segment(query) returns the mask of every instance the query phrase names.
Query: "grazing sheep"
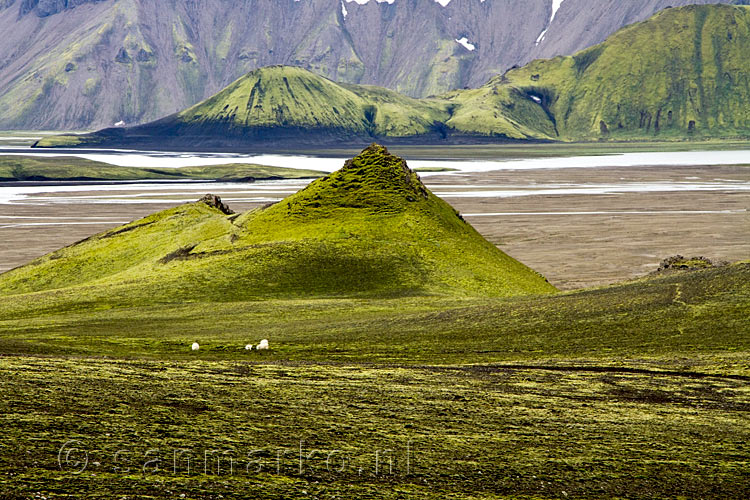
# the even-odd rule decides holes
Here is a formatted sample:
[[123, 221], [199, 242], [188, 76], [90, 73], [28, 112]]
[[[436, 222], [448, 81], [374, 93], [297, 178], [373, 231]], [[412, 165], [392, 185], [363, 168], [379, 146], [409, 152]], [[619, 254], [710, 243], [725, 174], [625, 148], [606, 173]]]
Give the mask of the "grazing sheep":
[[269, 343], [267, 339], [263, 339], [258, 345], [256, 349], [259, 350], [268, 350], [269, 348]]
[[198, 343], [196, 342], [194, 342], [191, 347], [193, 352], [199, 350], [200, 347]]
[[253, 345], [252, 344], [248, 344], [245, 346], [245, 350], [251, 350], [253, 349]]

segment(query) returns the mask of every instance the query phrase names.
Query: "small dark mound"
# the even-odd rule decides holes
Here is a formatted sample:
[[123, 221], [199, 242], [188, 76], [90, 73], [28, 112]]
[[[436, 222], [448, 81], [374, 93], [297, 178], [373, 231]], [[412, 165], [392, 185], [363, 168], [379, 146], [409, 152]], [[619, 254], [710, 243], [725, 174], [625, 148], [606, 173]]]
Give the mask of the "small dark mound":
[[667, 258], [662, 261], [656, 272], [658, 273], [672, 271], [698, 270], [724, 266], [729, 263], [722, 261], [715, 262], [708, 258], [702, 256], [687, 258], [681, 255], [676, 255]]
[[202, 202], [208, 205], [213, 208], [215, 208], [227, 215], [231, 215], [235, 213], [234, 211], [230, 209], [227, 205], [222, 202], [220, 197], [212, 194], [207, 194], [197, 201]]

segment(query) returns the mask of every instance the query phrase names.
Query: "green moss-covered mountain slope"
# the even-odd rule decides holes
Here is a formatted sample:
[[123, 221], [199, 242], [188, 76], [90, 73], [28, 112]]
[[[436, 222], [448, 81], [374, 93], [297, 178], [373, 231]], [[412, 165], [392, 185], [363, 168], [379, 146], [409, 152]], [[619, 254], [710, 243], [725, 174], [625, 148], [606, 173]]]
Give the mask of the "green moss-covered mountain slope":
[[418, 100], [381, 87], [339, 84], [299, 67], [274, 66], [252, 71], [212, 97], [184, 111], [142, 126], [127, 128], [112, 128], [86, 135], [53, 136], [38, 142], [39, 147], [66, 147], [127, 145], [134, 147], [189, 147], [195, 149], [230, 148], [239, 149], [260, 144], [271, 145], [311, 145], [353, 142], [367, 143], [378, 138], [411, 139], [416, 137], [438, 139], [445, 135], [444, 123], [450, 116], [451, 103], [445, 100], [432, 99]]
[[180, 113], [175, 117], [176, 125], [188, 128], [226, 124], [228, 131], [249, 128], [261, 135], [264, 131], [279, 133], [278, 129], [304, 129], [332, 134], [340, 132], [345, 135], [404, 137], [429, 134], [434, 123], [447, 118], [447, 104], [413, 99], [383, 88], [354, 85], [341, 85], [298, 67], [274, 66], [251, 72], [216, 95]]
[[145, 300], [229, 300], [273, 297], [362, 296], [429, 294], [507, 296], [554, 292], [554, 288], [540, 275], [503, 253], [477, 233], [452, 207], [428, 191], [404, 161], [373, 144], [336, 172], [276, 204], [242, 214], [228, 214], [220, 204], [203, 201], [179, 206], [81, 241], [0, 276], [0, 295], [10, 295], [79, 286], [81, 296], [141, 296]]
[[540, 60], [496, 78], [485, 88], [487, 93], [491, 85], [507, 85], [540, 100], [554, 121], [561, 139], [627, 138], [746, 137], [750, 132], [750, 27], [750, 7], [721, 5], [704, 6], [697, 5], [674, 9], [666, 9], [648, 20], [622, 29], [603, 43], [568, 57]]
[[110, 128], [92, 134], [51, 136], [38, 141], [36, 147], [131, 147], [136, 148], [209, 150], [229, 148], [233, 150], [326, 145], [346, 143], [368, 143], [372, 141], [406, 142], [483, 141], [488, 138], [506, 140], [554, 140], [557, 134], [546, 112], [523, 92], [510, 87], [496, 86], [488, 91], [482, 89], [454, 92], [438, 98], [415, 99], [381, 87], [337, 83], [298, 67], [274, 66], [253, 71], [214, 96], [182, 112], [142, 126], [126, 128]]

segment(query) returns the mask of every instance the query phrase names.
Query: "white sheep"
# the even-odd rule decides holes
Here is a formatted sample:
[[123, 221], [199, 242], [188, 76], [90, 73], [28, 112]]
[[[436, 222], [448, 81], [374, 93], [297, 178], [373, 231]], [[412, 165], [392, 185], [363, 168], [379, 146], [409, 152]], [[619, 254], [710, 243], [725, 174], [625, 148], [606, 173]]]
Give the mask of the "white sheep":
[[253, 349], [253, 345], [252, 344], [248, 344], [245, 346], [245, 350], [251, 350]]
[[196, 342], [194, 342], [191, 347], [193, 352], [199, 350], [200, 347], [198, 343]]
[[269, 342], [267, 339], [263, 339], [258, 345], [256, 349], [259, 350], [268, 350], [269, 348]]

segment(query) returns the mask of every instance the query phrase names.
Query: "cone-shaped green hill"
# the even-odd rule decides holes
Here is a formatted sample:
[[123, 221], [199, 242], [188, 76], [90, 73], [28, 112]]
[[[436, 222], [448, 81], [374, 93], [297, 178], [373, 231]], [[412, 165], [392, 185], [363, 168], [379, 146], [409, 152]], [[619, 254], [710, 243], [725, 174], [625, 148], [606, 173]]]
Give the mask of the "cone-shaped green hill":
[[285, 130], [292, 135], [299, 130], [322, 137], [361, 137], [382, 136], [397, 137], [429, 134], [435, 121], [447, 118], [447, 104], [431, 100], [417, 100], [387, 89], [368, 86], [338, 84], [328, 79], [298, 67], [271, 66], [252, 71], [212, 97], [181, 112], [172, 119], [181, 133], [189, 134], [194, 130], [204, 134], [207, 128], [221, 128], [225, 133], [264, 137], [276, 140]]
[[477, 233], [451, 206], [427, 190], [405, 161], [372, 144], [338, 171], [274, 205], [242, 214], [234, 214], [211, 198], [167, 210], [90, 238], [0, 276], [0, 294], [14, 294], [81, 286], [81, 295], [119, 295], [135, 300], [231, 300], [272, 297], [360, 296], [430, 294], [510, 296], [556, 291], [542, 276], [503, 253]]

